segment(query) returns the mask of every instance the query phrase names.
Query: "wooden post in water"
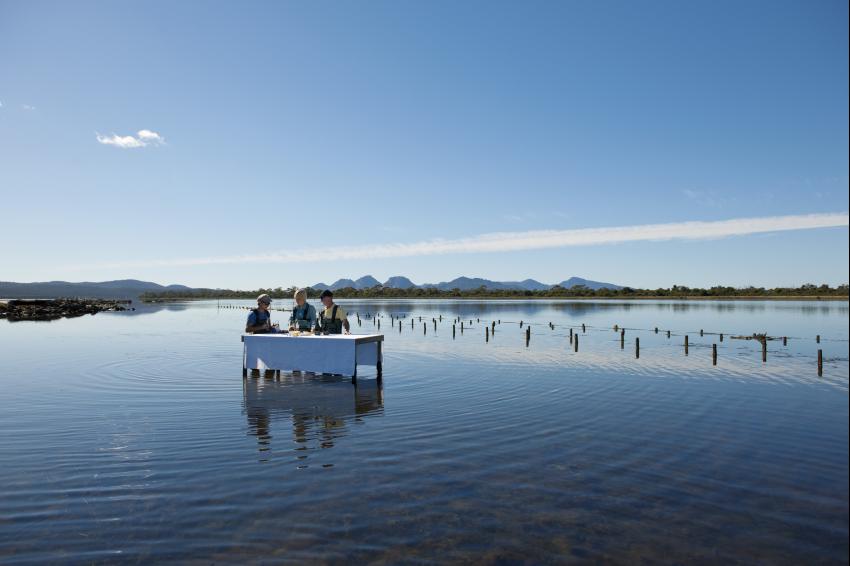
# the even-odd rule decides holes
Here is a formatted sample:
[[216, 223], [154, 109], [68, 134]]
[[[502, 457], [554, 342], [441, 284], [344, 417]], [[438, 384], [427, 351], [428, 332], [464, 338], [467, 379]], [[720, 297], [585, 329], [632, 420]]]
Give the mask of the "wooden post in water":
[[464, 331], [464, 322], [461, 321], [460, 323], [461, 327], [460, 325], [461, 333], [465, 332]]
[[624, 329], [620, 331], [620, 342], [621, 350], [624, 349], [625, 330]]
[[767, 361], [767, 341], [766, 337], [761, 340], [762, 346], [762, 361], [765, 362]]
[[614, 328], [613, 326], [615, 332], [617, 332], [619, 329], [618, 324], [614, 324]]
[[423, 335], [426, 335], [427, 333], [427, 323], [423, 323]]
[[716, 344], [712, 344], [712, 361], [714, 366], [718, 365], [717, 364], [717, 346]]
[[787, 336], [784, 336], [783, 339], [783, 346], [787, 346]]
[[654, 333], [657, 334], [658, 334], [659, 331], [658, 327], [655, 327], [654, 329]]
[[381, 324], [379, 319], [377, 322], [377, 329], [380, 330]]
[[442, 322], [442, 316], [440, 313], [439, 317], [439, 321]]
[[818, 349], [818, 375], [819, 377], [823, 375], [823, 358], [822, 349]]
[[456, 336], [456, 326], [454, 323], [452, 326], [452, 332], [453, 340]]
[[720, 342], [723, 342], [724, 338], [724, 334], [720, 332], [719, 337]]
[[580, 335], [576, 334], [574, 336], [573, 346], [574, 344], [574, 352], [576, 352], [577, 354], [579, 347], [579, 336]]
[[671, 336], [671, 331], [669, 330], [667, 330], [666, 335], [667, 333], [667, 335], [668, 340]]
[[437, 329], [437, 322], [435, 318], [433, 321], [434, 329], [435, 333]]
[[685, 354], [687, 357], [688, 353], [689, 346], [688, 341], [688, 335], [685, 335], [684, 340], [684, 346]]
[[519, 325], [522, 330], [523, 327], [523, 321], [521, 320]]
[[582, 323], [582, 333], [586, 333], [586, 327], [584, 323]]
[[635, 355], [636, 359], [639, 359], [640, 355], [640, 348], [639, 337], [636, 337], [635, 344]]
[[489, 342], [489, 327], [485, 327], [485, 342]]
[[819, 333], [816, 337], [816, 343], [820, 343], [820, 336]]

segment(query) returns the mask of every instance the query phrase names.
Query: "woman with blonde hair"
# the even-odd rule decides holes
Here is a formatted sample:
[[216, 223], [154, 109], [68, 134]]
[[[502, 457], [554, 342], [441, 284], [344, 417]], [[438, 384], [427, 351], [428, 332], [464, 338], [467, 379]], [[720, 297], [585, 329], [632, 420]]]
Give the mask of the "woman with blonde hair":
[[308, 330], [316, 326], [317, 316], [317, 312], [315, 308], [307, 302], [307, 294], [306, 290], [302, 288], [297, 290], [294, 294], [294, 305], [290, 319], [290, 330]]

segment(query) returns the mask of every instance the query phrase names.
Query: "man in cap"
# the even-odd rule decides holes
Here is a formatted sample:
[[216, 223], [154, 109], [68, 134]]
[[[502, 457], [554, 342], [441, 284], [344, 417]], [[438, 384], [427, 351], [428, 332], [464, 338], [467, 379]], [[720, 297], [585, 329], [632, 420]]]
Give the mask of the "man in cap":
[[333, 293], [329, 290], [324, 290], [320, 296], [321, 301], [325, 308], [319, 315], [319, 321], [322, 331], [332, 334], [341, 334], [344, 328], [346, 334], [350, 334], [350, 327], [346, 312], [338, 305], [334, 304], [333, 299]]
[[257, 299], [257, 308], [250, 311], [247, 320], [245, 332], [258, 334], [275, 332], [275, 328], [271, 326], [271, 316], [269, 309], [272, 300], [268, 294], [261, 294]]

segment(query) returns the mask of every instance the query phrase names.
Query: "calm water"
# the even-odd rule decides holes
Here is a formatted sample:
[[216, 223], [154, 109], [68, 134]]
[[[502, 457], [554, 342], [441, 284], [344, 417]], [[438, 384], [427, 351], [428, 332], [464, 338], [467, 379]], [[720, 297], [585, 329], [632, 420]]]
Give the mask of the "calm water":
[[[352, 312], [379, 312], [386, 337], [383, 388], [378, 388], [372, 367], [364, 369], [356, 387], [344, 378], [283, 375], [282, 379], [242, 378], [240, 332], [246, 313], [210, 302], [44, 323], [0, 323], [0, 559], [3, 563], [196, 561], [333, 562], [618, 562], [831, 563], [848, 561], [848, 306], [846, 302], [717, 303], [423, 302], [345, 303]], [[762, 362], [760, 344], [728, 337], [755, 332], [789, 337], [789, 343], [770, 341], [767, 364]], [[569, 328], [587, 324], [576, 354], [569, 345]], [[473, 325], [452, 339], [451, 319], [457, 315]], [[502, 320], [488, 344], [484, 338], [484, 323]], [[824, 377], [817, 377], [817, 347], [824, 349]], [[404, 314], [401, 331], [390, 325], [389, 314]], [[623, 350], [613, 324], [628, 328]], [[519, 320], [533, 326], [528, 347]], [[719, 344], [718, 366], [711, 364], [711, 343]], [[359, 333], [374, 331], [373, 320], [364, 318]], [[690, 335], [689, 356], [684, 356], [683, 335]], [[640, 337], [640, 358], [635, 360], [634, 337]], [[435, 333], [430, 318], [444, 316]]]

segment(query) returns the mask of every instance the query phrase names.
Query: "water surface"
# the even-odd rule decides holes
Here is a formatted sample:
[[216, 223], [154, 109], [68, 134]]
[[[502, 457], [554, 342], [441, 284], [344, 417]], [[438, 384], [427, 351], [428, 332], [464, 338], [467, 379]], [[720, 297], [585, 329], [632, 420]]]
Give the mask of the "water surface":
[[[378, 385], [372, 368], [363, 369], [356, 385], [341, 377], [284, 374], [281, 379], [242, 378], [239, 334], [247, 313], [212, 301], [42, 323], [0, 323], [0, 559], [5, 563], [158, 561], [162, 560], [308, 562], [541, 562], [586, 561], [831, 563], [848, 561], [848, 307], [846, 302], [708, 302], [430, 301], [345, 302], [346, 308], [362, 315], [355, 332], [375, 332], [377, 311], [386, 338], [383, 383]], [[769, 342], [766, 364], [758, 342], [729, 338], [755, 332], [789, 339]], [[824, 376], [817, 377], [817, 349], [824, 350]], [[496, 333], [486, 342], [484, 326], [496, 320]], [[455, 316], [464, 320], [464, 332], [451, 333]], [[623, 349], [613, 324], [627, 328]], [[570, 329], [579, 336], [579, 352], [569, 344]], [[718, 364], [712, 365], [711, 344], [718, 344]], [[634, 338], [640, 338], [640, 357], [636, 360]]]

